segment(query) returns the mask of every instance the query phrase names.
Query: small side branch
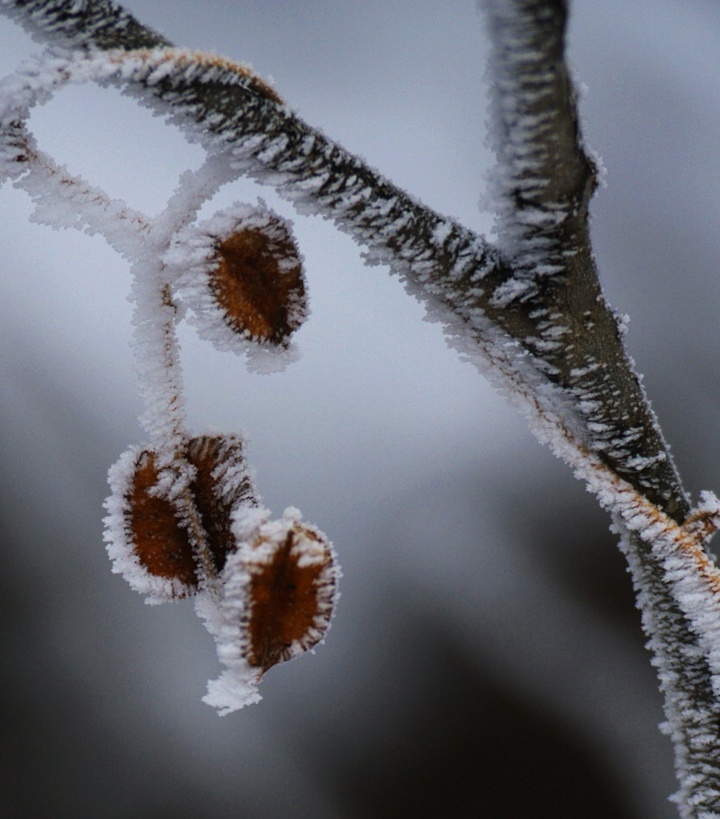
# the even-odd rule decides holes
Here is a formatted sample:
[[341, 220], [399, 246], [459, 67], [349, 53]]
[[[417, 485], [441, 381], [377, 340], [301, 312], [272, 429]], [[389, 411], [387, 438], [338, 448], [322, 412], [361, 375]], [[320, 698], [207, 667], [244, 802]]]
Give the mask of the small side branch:
[[568, 258], [588, 248], [587, 218], [589, 201], [596, 187], [596, 167], [585, 150], [579, 128], [575, 91], [564, 58], [564, 43], [567, 24], [567, 4], [562, 0], [485, 0], [491, 48], [492, 98], [495, 148], [499, 159], [495, 182], [502, 249], [513, 261], [516, 277], [522, 271], [528, 293], [537, 278], [566, 272]]

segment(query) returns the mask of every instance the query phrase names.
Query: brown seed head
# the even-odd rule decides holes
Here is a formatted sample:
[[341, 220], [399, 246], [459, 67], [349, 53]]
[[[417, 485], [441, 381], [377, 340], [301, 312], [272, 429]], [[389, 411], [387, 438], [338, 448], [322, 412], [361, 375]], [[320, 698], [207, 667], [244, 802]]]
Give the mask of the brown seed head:
[[[191, 540], [188, 516], [187, 499], [170, 500], [156, 491], [160, 475], [154, 454], [144, 449], [138, 456], [126, 495], [125, 512], [125, 530], [132, 550], [145, 570], [154, 576], [176, 580], [183, 585], [184, 594], [190, 594], [198, 585], [196, 545]], [[254, 490], [245, 463], [240, 439], [230, 436], [203, 436], [191, 439], [187, 448], [186, 458], [196, 469], [196, 474], [189, 487], [189, 496], [199, 518], [205, 541], [213, 559], [215, 570], [219, 572], [224, 566], [228, 553], [237, 547], [230, 524], [232, 510], [240, 503], [256, 505]]]
[[257, 505], [254, 488], [245, 461], [242, 442], [238, 437], [218, 435], [193, 438], [188, 444], [187, 458], [196, 469], [196, 475], [190, 487], [193, 500], [198, 510], [210, 550], [213, 555], [217, 572], [223, 568], [229, 552], [234, 550], [237, 545], [231, 531], [231, 513], [238, 504]]
[[170, 501], [153, 493], [159, 478], [154, 456], [152, 452], [145, 450], [139, 454], [126, 498], [125, 527], [131, 547], [141, 564], [152, 576], [178, 580], [188, 590], [197, 586], [196, 564], [187, 528], [181, 526], [178, 511]]
[[225, 322], [236, 332], [248, 335], [256, 340], [283, 343], [301, 323], [305, 310], [305, 290], [301, 259], [295, 242], [286, 226], [278, 217], [272, 216], [268, 227], [253, 226], [240, 229], [221, 241], [217, 247], [217, 263], [211, 272], [210, 285], [217, 301], [225, 315]]
[[[296, 522], [277, 546], [271, 559], [254, 565], [249, 561], [250, 584], [249, 588], [248, 661], [250, 665], [266, 671], [275, 664], [290, 659], [311, 648], [319, 642], [328, 628], [334, 604], [336, 573], [334, 566], [332, 548], [321, 532]], [[262, 547], [266, 542], [261, 538], [254, 547]]]

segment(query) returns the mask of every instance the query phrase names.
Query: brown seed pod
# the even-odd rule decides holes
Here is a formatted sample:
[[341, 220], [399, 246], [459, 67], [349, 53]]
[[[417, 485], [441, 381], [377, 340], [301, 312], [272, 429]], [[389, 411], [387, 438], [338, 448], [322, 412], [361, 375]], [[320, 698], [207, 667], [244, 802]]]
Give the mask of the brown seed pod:
[[216, 264], [210, 272], [210, 286], [224, 315], [224, 320], [235, 332], [247, 334], [256, 341], [283, 343], [302, 322], [305, 304], [305, 288], [301, 259], [295, 242], [284, 222], [274, 215], [269, 215], [267, 225], [253, 225], [241, 228], [218, 243]]
[[227, 554], [237, 547], [230, 525], [232, 511], [239, 505], [258, 505], [243, 455], [241, 439], [231, 436], [203, 436], [189, 440], [186, 453], [187, 462], [196, 469], [187, 490], [170, 499], [168, 493], [159, 490], [160, 474], [155, 455], [151, 450], [133, 448], [121, 458], [111, 474], [113, 494], [106, 504], [110, 514], [106, 520], [108, 549], [115, 562], [115, 570], [121, 572], [135, 588], [157, 600], [187, 596], [197, 589], [200, 576], [197, 543], [191, 534], [195, 529], [190, 520], [190, 515], [196, 515], [204, 541], [210, 553], [214, 571], [219, 573], [225, 565]]
[[242, 441], [238, 436], [199, 436], [190, 440], [187, 451], [187, 459], [196, 469], [196, 475], [190, 486], [192, 497], [199, 512], [203, 529], [218, 572], [223, 569], [228, 553], [236, 548], [235, 538], [231, 530], [231, 517], [233, 510], [239, 506], [257, 506], [256, 492], [245, 461]]
[[244, 658], [250, 667], [263, 673], [276, 664], [292, 658], [315, 646], [323, 637], [329, 626], [335, 603], [338, 572], [333, 547], [324, 534], [314, 527], [301, 522], [297, 510], [288, 509], [281, 520], [264, 523], [229, 561], [226, 570], [226, 594], [231, 607], [242, 612], [240, 641]]
[[125, 526], [129, 547], [142, 567], [152, 576], [176, 581], [172, 584], [173, 592], [177, 587], [189, 589], [197, 587], [197, 572], [195, 558], [187, 527], [182, 525], [180, 512], [169, 500], [153, 493], [160, 476], [156, 467], [154, 454], [146, 449], [139, 453], [126, 495]]
[[[331, 555], [319, 533], [304, 526], [288, 532], [284, 540], [278, 547], [269, 563], [250, 566], [249, 664], [265, 671], [274, 665], [313, 647], [322, 637], [331, 614], [335, 580], [330, 580]], [[303, 556], [309, 547], [319, 553], [317, 559], [303, 562]]]
[[302, 258], [292, 234], [290, 223], [264, 206], [237, 205], [230, 210], [218, 213], [209, 221], [180, 233], [165, 257], [166, 269], [177, 271], [176, 294], [195, 313], [194, 320], [201, 334], [221, 349], [245, 350], [249, 341], [282, 347], [288, 346], [290, 336], [302, 323], [307, 315], [306, 292]]

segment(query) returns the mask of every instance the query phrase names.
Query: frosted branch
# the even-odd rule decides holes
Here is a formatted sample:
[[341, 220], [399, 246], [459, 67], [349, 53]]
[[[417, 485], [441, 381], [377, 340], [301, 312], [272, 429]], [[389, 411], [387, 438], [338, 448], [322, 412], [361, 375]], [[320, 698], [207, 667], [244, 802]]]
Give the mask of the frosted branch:
[[[545, 398], [566, 414], [595, 452], [654, 502], [681, 521], [690, 509], [668, 450], [624, 347], [617, 318], [604, 300], [587, 239], [586, 206], [594, 185], [590, 164], [576, 147], [578, 172], [567, 175], [562, 184], [546, 186], [550, 210], [573, 207], [576, 214], [553, 227], [556, 242], [572, 235], [571, 251], [563, 257], [567, 276], [543, 276], [536, 287], [525, 291], [528, 269], [458, 223], [429, 209], [291, 112], [265, 83], [234, 62], [181, 50], [140, 51], [133, 61], [123, 56], [122, 83], [129, 83], [147, 104], [161, 107], [174, 120], [215, 151], [228, 150], [237, 170], [273, 186], [302, 211], [323, 214], [365, 248], [368, 262], [387, 264], [448, 328], [452, 337], [474, 338], [480, 346], [509, 340], [525, 358], [523, 368], [533, 367], [535, 382], [545, 384]], [[69, 0], [32, 0], [19, 4], [4, 0], [3, 6], [36, 37], [94, 48], [135, 48], [140, 40], [156, 47], [168, 43], [139, 24], [107, 0], [88, 0], [79, 11]], [[545, 103], [565, 99], [560, 119], [571, 143], [577, 143], [573, 93], [564, 66]], [[555, 38], [546, 61], [563, 52], [564, 11], [544, 32]], [[540, 242], [548, 224], [541, 219], [532, 232], [534, 242]], [[505, 105], [515, 90], [525, 95], [524, 85], [507, 83]], [[553, 154], [543, 166], [549, 175], [563, 154]], [[545, 136], [534, 154], [540, 159], [552, 141]], [[533, 145], [533, 133], [545, 134], [545, 126], [529, 130], [524, 142]], [[512, 39], [508, 13], [503, 30], [503, 43]], [[514, 293], [518, 284], [524, 297], [507, 300], [503, 294]], [[533, 7], [547, 8], [547, 3], [525, 3], [529, 10], [531, 25]], [[84, 37], [80, 36], [82, 14], [87, 16]]]
[[517, 272], [512, 284], [498, 290], [496, 301], [510, 301], [537, 290], [542, 277], [572, 275], [573, 258], [588, 253], [588, 205], [596, 186], [596, 168], [583, 145], [576, 108], [576, 95], [564, 58], [564, 41], [567, 19], [565, 2], [541, 0], [485, 0], [485, 8], [491, 46], [490, 66], [495, 148], [500, 163], [493, 179], [501, 245]]

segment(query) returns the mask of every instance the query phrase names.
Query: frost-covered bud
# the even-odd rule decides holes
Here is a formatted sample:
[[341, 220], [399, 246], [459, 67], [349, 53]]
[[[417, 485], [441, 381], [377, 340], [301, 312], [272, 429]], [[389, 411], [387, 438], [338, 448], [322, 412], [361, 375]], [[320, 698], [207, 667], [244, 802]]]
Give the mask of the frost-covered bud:
[[217, 248], [217, 264], [210, 272], [210, 285], [225, 316], [225, 321], [237, 332], [247, 332], [254, 340], [282, 342], [299, 326], [304, 315], [304, 285], [300, 258], [291, 235], [281, 221], [274, 221], [263, 227], [244, 227], [221, 241]]
[[282, 519], [261, 525], [253, 538], [228, 560], [226, 576], [240, 570], [239, 584], [247, 601], [247, 658], [250, 665], [264, 671], [276, 664], [292, 658], [315, 646], [322, 638], [329, 625], [335, 603], [337, 574], [332, 546], [322, 531], [300, 521], [297, 510], [287, 509]]
[[340, 574], [332, 544], [320, 530], [302, 521], [298, 509], [288, 508], [279, 520], [267, 520], [267, 510], [243, 510], [235, 513], [233, 528], [240, 547], [229, 556], [221, 577], [223, 594], [210, 627], [216, 636], [219, 660], [228, 668], [220, 678], [209, 683], [205, 702], [219, 709], [223, 715], [260, 699], [256, 687], [263, 674], [274, 665], [293, 658], [314, 647], [322, 640], [329, 627], [337, 597], [337, 584]]
[[195, 314], [194, 322], [202, 335], [221, 349], [242, 350], [246, 341], [286, 346], [290, 336], [303, 322], [307, 314], [302, 258], [292, 234], [290, 223], [263, 205], [256, 207], [241, 205], [218, 214], [209, 221], [180, 233], [166, 255], [167, 269], [177, 271], [176, 289], [179, 297]]
[[[153, 602], [192, 595], [197, 589], [203, 565], [199, 552], [203, 547], [209, 554], [215, 574], [222, 571], [229, 553], [237, 547], [230, 523], [233, 510], [244, 506], [255, 507], [257, 501], [244, 458], [241, 440], [234, 436], [203, 436], [189, 440], [186, 456], [189, 467], [186, 492], [177, 491], [177, 486], [159, 469], [155, 452], [135, 446], [127, 451], [110, 471], [111, 496], [107, 500], [106, 539], [114, 571], [121, 573], [135, 589], [148, 595]], [[198, 530], [204, 542], [197, 543]]]

